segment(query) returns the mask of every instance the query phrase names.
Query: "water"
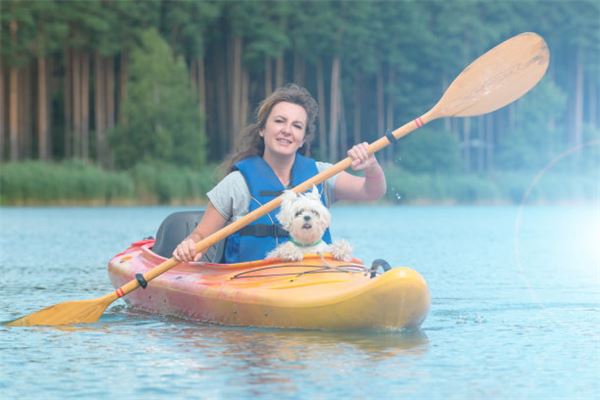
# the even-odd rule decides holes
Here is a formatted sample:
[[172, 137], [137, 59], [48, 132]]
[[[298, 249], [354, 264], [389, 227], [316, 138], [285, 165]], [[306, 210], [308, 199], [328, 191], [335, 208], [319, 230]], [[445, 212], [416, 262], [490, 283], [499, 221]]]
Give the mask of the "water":
[[[598, 376], [600, 361], [600, 208], [596, 207], [337, 207], [333, 211], [333, 234], [354, 244], [356, 255], [369, 262], [377, 257], [418, 270], [427, 279], [433, 300], [430, 314], [418, 332], [328, 332], [225, 327], [193, 323], [144, 313], [127, 308], [119, 299], [96, 324], [66, 328], [39, 327], [19, 328], [0, 327], [0, 393], [10, 399], [69, 398], [273, 398], [435, 398], [439, 399], [492, 398], [598, 398], [600, 391]], [[6, 321], [59, 302], [99, 297], [112, 291], [105, 269], [108, 259], [131, 242], [153, 234], [163, 218], [176, 209], [168, 208], [1, 208], [0, 213], [0, 320]]]

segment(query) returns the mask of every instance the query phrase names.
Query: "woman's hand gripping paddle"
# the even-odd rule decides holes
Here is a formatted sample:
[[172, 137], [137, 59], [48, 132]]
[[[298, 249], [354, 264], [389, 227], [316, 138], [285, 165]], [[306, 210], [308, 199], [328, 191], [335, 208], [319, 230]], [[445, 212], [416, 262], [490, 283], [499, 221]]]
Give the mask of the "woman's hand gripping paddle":
[[[462, 117], [480, 115], [494, 111], [518, 99], [536, 85], [544, 75], [549, 63], [549, 51], [543, 38], [534, 33], [523, 33], [504, 42], [490, 50], [472, 63], [455, 79], [435, 106], [426, 113], [374, 142], [369, 147], [370, 153], [374, 153], [425, 124], [440, 117]], [[8, 323], [8, 326], [61, 325], [96, 322], [112, 302], [138, 288], [141, 284], [136, 280], [132, 280], [111, 293], [96, 299], [61, 303], [33, 313]], [[233, 223], [207, 237], [196, 244], [196, 252], [203, 251], [279, 206], [282, 198], [278, 197]], [[331, 167], [292, 189], [300, 194], [351, 166], [352, 159], [347, 157]], [[175, 259], [171, 258], [144, 274], [143, 278], [148, 282], [179, 264]]]

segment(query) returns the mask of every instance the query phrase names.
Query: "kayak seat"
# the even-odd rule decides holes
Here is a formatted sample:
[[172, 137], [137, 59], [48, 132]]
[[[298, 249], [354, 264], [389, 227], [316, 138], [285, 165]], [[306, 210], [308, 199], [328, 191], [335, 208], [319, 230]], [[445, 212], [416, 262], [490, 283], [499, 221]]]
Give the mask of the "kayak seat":
[[[203, 210], [198, 211], [181, 211], [172, 213], [166, 217], [159, 227], [156, 236], [156, 240], [152, 249], [154, 253], [166, 258], [170, 258], [177, 245], [187, 237], [195, 228], [204, 214]], [[222, 260], [224, 249], [224, 241], [221, 241], [207, 250], [203, 255], [200, 261], [217, 263]]]

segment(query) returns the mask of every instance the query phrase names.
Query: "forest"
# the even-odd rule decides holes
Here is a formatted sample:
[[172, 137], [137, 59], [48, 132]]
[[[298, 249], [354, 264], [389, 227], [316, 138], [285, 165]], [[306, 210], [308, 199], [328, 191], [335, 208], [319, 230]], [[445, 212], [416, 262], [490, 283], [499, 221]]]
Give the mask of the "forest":
[[[597, 0], [545, 1], [428, 0], [424, 1], [212, 1], [125, 0], [47, 1], [1, 0], [0, 5], [1, 38], [0, 67], [0, 167], [5, 170], [34, 162], [69, 162], [74, 166], [90, 165], [110, 173], [130, 171], [150, 162], [197, 170], [219, 163], [233, 150], [240, 130], [250, 121], [259, 102], [275, 88], [292, 81], [306, 87], [319, 102], [318, 134], [312, 146], [312, 156], [330, 162], [338, 161], [352, 144], [377, 138], [428, 110], [462, 69], [485, 51], [519, 32], [534, 31], [545, 37], [551, 52], [550, 67], [544, 80], [524, 98], [487, 116], [436, 121], [377, 156], [381, 161], [403, 176], [447, 174], [483, 178], [542, 169], [569, 153], [559, 167], [563, 172], [598, 175], [600, 164], [600, 4]], [[3, 193], [10, 186], [5, 176]]]

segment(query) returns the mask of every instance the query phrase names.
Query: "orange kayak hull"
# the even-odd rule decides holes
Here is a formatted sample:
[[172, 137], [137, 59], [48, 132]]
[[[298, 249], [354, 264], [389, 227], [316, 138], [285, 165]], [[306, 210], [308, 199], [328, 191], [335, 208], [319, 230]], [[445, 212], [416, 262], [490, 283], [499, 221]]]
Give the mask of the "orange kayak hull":
[[[397, 329], [418, 327], [426, 317], [430, 304], [428, 287], [422, 276], [410, 268], [397, 267], [371, 278], [371, 272], [357, 259], [347, 262], [335, 260], [331, 256], [307, 255], [302, 262], [294, 262], [272, 259], [236, 264], [182, 263], [151, 281], [145, 289], [139, 288], [123, 298], [130, 306], [157, 314], [174, 316], [192, 320], [226, 325], [312, 329]], [[146, 241], [133, 245], [109, 261], [108, 272], [113, 286], [117, 288], [135, 278], [135, 273], [144, 273], [166, 260], [151, 251], [152, 241]]]

